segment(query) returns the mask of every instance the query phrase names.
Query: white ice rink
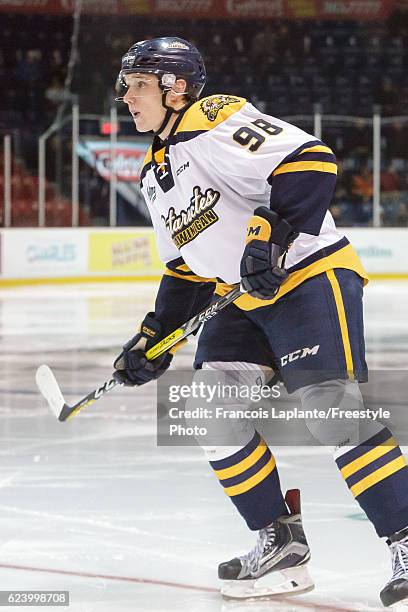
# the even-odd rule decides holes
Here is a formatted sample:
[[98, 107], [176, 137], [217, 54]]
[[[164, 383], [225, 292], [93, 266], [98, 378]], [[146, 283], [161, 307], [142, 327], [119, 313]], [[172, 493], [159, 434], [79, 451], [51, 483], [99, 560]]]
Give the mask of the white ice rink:
[[[155, 286], [138, 284], [34, 287], [2, 290], [0, 298], [1, 369], [0, 392], [1, 433], [0, 510], [0, 590], [70, 590], [70, 612], [190, 611], [233, 612], [381, 610], [378, 593], [390, 576], [389, 554], [385, 543], [379, 540], [350, 495], [326, 449], [310, 448], [305, 453], [289, 447], [275, 450], [283, 488], [301, 487], [304, 522], [312, 553], [310, 570], [317, 584], [314, 591], [306, 595], [277, 602], [234, 603], [220, 600], [216, 573], [218, 563], [248, 551], [255, 541], [210, 470], [200, 449], [156, 447], [155, 390], [153, 384], [137, 389], [119, 388], [67, 423], [60, 423], [51, 415], [35, 387], [34, 376], [37, 365], [44, 362], [53, 367], [69, 402], [79, 399], [110, 376], [112, 360], [153, 302]], [[408, 283], [373, 282], [368, 286], [365, 299], [368, 363], [373, 368], [408, 368]], [[175, 363], [186, 366], [192, 359], [193, 347], [191, 342]]]

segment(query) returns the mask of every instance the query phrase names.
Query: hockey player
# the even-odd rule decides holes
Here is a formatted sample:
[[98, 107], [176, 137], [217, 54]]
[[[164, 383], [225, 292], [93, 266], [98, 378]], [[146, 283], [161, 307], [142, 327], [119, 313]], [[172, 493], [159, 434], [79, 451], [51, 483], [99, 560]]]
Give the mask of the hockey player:
[[[277, 118], [262, 113], [240, 96], [221, 94], [199, 99], [207, 77], [202, 57], [192, 44], [175, 36], [136, 42], [123, 57], [118, 82], [138, 132], [154, 132], [154, 141], [145, 159], [141, 175], [142, 189], [153, 223], [160, 255], [166, 267], [155, 301], [155, 311], [146, 315], [138, 334], [126, 344], [115, 362], [116, 378], [127, 385], [141, 385], [159, 377], [169, 366], [174, 355], [167, 353], [149, 363], [144, 351], [209, 303], [214, 293], [221, 296], [239, 282], [247, 292], [203, 326], [194, 363], [199, 378], [207, 372], [222, 373], [226, 382], [245, 379], [253, 385], [267, 380], [273, 369], [277, 370], [289, 393], [299, 392], [303, 407], [313, 409], [324, 397], [334, 401], [362, 402], [357, 382], [367, 380], [363, 334], [362, 295], [367, 276], [353, 248], [335, 226], [329, 208], [336, 181], [336, 159], [331, 149], [313, 136]], [[299, 496], [295, 490], [282, 495], [276, 463], [271, 451], [249, 422], [234, 433], [232, 445], [220, 434], [219, 443], [205, 449], [213, 471], [250, 529], [259, 532], [255, 548], [245, 555], [220, 564], [219, 571], [224, 596], [239, 598], [304, 592], [314, 586], [306, 568], [310, 553], [301, 522]], [[399, 447], [387, 428], [374, 422], [367, 438], [353, 440], [347, 432], [337, 435], [334, 457], [343, 478], [380, 537], [387, 537], [392, 557], [393, 576], [380, 594], [384, 606], [408, 598], [408, 468]]]

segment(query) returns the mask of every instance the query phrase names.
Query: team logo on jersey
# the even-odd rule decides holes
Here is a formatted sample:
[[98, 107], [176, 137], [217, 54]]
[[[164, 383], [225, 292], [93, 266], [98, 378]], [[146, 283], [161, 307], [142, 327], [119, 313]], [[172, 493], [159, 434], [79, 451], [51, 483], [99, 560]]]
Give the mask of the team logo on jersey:
[[202, 232], [220, 219], [213, 209], [219, 200], [221, 193], [209, 187], [203, 194], [199, 186], [195, 186], [193, 190], [193, 195], [186, 210], [182, 209], [177, 215], [173, 207], [170, 208], [166, 217], [162, 215], [162, 219], [175, 245], [179, 248], [192, 241]]
[[240, 102], [240, 99], [232, 96], [224, 95], [219, 95], [217, 96], [212, 96], [201, 101], [200, 106], [201, 110], [207, 117], [211, 121], [215, 121], [220, 110], [226, 106], [232, 103]]

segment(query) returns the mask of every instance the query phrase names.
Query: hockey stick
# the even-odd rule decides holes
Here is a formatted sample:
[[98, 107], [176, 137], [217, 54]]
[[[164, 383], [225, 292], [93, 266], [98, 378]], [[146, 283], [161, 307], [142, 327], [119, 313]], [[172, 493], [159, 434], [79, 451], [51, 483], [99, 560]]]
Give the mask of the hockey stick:
[[[50, 408], [59, 420], [63, 422], [70, 418], [87, 406], [89, 406], [120, 384], [116, 380], [112, 378], [108, 380], [99, 388], [91, 392], [71, 407], [65, 401], [57, 381], [51, 369], [46, 365], [41, 365], [36, 372], [36, 383], [41, 393], [46, 400]], [[166, 352], [183, 339], [198, 329], [199, 326], [211, 318], [236, 299], [242, 294], [240, 287], [236, 286], [230, 292], [214, 301], [211, 305], [193, 317], [156, 344], [146, 352], [146, 357], [150, 360], [154, 359]]]

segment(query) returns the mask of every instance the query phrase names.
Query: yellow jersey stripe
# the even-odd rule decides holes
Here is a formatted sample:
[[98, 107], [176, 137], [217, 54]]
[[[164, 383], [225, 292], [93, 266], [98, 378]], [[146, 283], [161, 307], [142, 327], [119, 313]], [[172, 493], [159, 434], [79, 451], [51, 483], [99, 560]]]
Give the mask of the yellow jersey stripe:
[[222, 480], [236, 476], [242, 473], [255, 464], [265, 453], [268, 448], [263, 440], [261, 440], [260, 444], [256, 447], [252, 453], [238, 463], [232, 466], [218, 470], [214, 470], [217, 477]]
[[333, 152], [329, 147], [321, 145], [317, 145], [304, 149], [297, 154], [300, 155], [304, 153], [315, 152], [319, 152], [333, 154]]
[[176, 266], [176, 269], [182, 271], [187, 272], [191, 272], [191, 270], [187, 264], [183, 264]]
[[216, 278], [210, 279], [212, 278], [206, 278], [195, 275], [186, 275], [180, 274], [174, 271], [167, 268], [164, 273], [164, 275], [172, 276], [173, 277], [182, 279], [188, 281], [200, 283], [205, 282], [210, 282], [215, 283], [217, 282]]
[[[164, 147], [158, 151], [154, 154], [155, 161], [159, 164], [163, 163], [164, 159], [165, 151], [165, 147]], [[147, 152], [142, 165], [142, 168], [152, 161], [153, 159], [152, 147], [150, 147]]]
[[345, 479], [364, 467], [370, 463], [381, 457], [391, 450], [397, 446], [397, 444], [394, 438], [391, 437], [387, 440], [386, 440], [376, 447], [365, 453], [345, 466], [340, 470], [342, 475]]
[[290, 162], [282, 165], [277, 168], [272, 174], [274, 176], [285, 173], [311, 171], [331, 173], [337, 175], [337, 165], [334, 163], [318, 161], [303, 161], [301, 162]]
[[242, 494], [248, 491], [253, 488], [263, 480], [274, 470], [276, 465], [275, 460], [272, 455], [267, 464], [257, 473], [245, 481], [241, 483], [224, 489], [225, 493], [229, 496], [234, 496]]
[[332, 288], [335, 300], [340, 326], [346, 362], [346, 369], [351, 377], [354, 369], [350, 342], [346, 317], [343, 300], [340, 287], [337, 279], [333, 270], [328, 270], [326, 273]]
[[350, 489], [354, 496], [356, 497], [369, 488], [384, 479], [393, 474], [401, 469], [406, 466], [406, 461], [404, 456], [400, 456], [395, 459], [389, 463], [375, 471], [351, 487]]
[[[245, 311], [250, 311], [254, 309], [267, 306], [276, 303], [280, 298], [288, 293], [307, 280], [330, 269], [337, 268], [349, 269], [355, 272], [364, 280], [365, 284], [368, 282], [368, 277], [356, 252], [352, 246], [349, 244], [328, 256], [321, 259], [300, 270], [290, 273], [289, 277], [281, 286], [276, 296], [270, 300], [262, 300], [245, 294], [233, 302], [237, 307]], [[225, 283], [218, 283], [216, 290], [216, 294], [221, 296], [225, 294], [234, 287]]]
[[[163, 147], [163, 148], [155, 152], [154, 155], [155, 162], [158, 164], [162, 164], [164, 162], [165, 152], [165, 147]], [[153, 160], [153, 155], [152, 158]]]
[[218, 281], [216, 286], [215, 293], [217, 295], [221, 295], [219, 296], [225, 295], [235, 287], [237, 285], [233, 285], [226, 283]]

